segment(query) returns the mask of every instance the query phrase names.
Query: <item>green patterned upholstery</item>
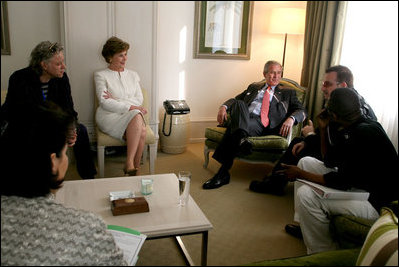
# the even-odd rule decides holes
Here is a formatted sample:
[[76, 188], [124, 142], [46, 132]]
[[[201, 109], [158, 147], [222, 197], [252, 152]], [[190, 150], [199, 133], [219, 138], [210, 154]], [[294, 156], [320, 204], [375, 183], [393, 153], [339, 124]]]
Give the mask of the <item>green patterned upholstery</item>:
[[[270, 136], [250, 137], [249, 136], [249, 140], [252, 141], [252, 142], [254, 146], [254, 150], [273, 149], [279, 149], [288, 147], [288, 144], [286, 139], [279, 136], [273, 135], [268, 135]], [[226, 128], [222, 127], [208, 127], [205, 131], [205, 135], [207, 139], [214, 141], [215, 143], [219, 143], [221, 141], [226, 130]]]
[[398, 218], [390, 208], [383, 208], [380, 217], [372, 226], [368, 234], [365, 242], [360, 252], [356, 265], [359, 266], [398, 266]]
[[[302, 123], [293, 126], [291, 134], [288, 138], [284, 138], [284, 137], [273, 135], [254, 137], [250, 137], [249, 139], [253, 144], [253, 152], [249, 155], [237, 158], [244, 161], [256, 163], [257, 162], [276, 162], [283, 154], [288, 147], [290, 141], [295, 137], [300, 136], [301, 133]], [[221, 127], [207, 127], [205, 130], [205, 138], [204, 155], [205, 159], [204, 168], [206, 168], [209, 161], [209, 152], [215, 150], [222, 139], [227, 128]], [[283, 88], [288, 88], [296, 90], [297, 96], [300, 102], [303, 103], [305, 98], [306, 89], [295, 82], [286, 78], [282, 78], [280, 82]]]
[[322, 252], [310, 255], [280, 259], [256, 262], [244, 265], [242, 266], [355, 266], [356, 260], [360, 252], [360, 248], [355, 249], [350, 249], [338, 250]]
[[330, 225], [330, 231], [333, 237], [338, 243], [341, 248], [354, 248], [362, 246], [371, 227], [376, 220], [371, 220], [357, 217], [350, 215], [337, 215], [333, 216]]
[[[376, 221], [357, 217], [350, 215], [334, 215], [331, 219], [330, 228], [330, 232], [341, 248], [347, 249], [361, 247], [363, 244], [372, 226]], [[398, 210], [398, 200], [392, 202], [386, 207], [390, 210], [397, 216]]]
[[396, 200], [386, 207], [382, 208], [380, 218], [373, 221], [348, 215], [338, 215], [333, 217], [330, 224], [332, 227], [334, 237], [337, 238], [341, 249], [317, 253], [303, 256], [255, 262], [243, 265], [244, 266], [371, 266], [382, 266], [386, 265], [393, 266], [398, 266], [398, 221], [397, 217], [398, 207], [398, 201]]

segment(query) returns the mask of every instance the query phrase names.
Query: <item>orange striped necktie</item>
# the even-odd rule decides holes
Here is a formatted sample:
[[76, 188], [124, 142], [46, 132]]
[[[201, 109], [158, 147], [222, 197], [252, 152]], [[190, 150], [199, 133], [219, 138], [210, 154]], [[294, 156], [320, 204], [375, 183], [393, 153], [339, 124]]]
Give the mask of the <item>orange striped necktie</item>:
[[269, 123], [268, 112], [269, 112], [270, 100], [270, 92], [271, 88], [272, 87], [268, 86], [264, 94], [262, 102], [261, 111], [261, 121], [264, 127], [267, 127]]

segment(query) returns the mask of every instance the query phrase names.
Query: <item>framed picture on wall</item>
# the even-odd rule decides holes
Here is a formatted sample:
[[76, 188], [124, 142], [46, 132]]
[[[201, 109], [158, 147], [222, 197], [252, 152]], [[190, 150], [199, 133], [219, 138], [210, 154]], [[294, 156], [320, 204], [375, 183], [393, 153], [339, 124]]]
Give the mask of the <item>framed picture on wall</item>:
[[8, 32], [8, 18], [7, 5], [7, 1], [1, 1], [1, 54], [4, 55], [11, 55], [10, 42], [10, 36]]
[[253, 1], [196, 1], [195, 6], [194, 50], [194, 58], [229, 59], [250, 59], [250, 46], [251, 36]]
[[8, 1], [1, 1], [1, 54], [4, 55], [9, 55], [11, 54], [10, 47], [9, 33], [8, 22], [7, 2]]

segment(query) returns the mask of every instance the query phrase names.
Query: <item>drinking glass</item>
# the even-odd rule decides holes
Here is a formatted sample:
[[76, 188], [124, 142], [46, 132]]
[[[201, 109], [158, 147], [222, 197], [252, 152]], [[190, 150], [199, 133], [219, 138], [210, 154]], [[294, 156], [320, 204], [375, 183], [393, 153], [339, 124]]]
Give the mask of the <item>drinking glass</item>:
[[189, 171], [179, 171], [178, 175], [179, 185], [179, 204], [180, 206], [184, 206], [188, 203], [189, 197], [190, 186], [191, 176], [191, 172]]
[[148, 195], [152, 194], [153, 190], [153, 179], [149, 178], [142, 178], [141, 181], [141, 193], [144, 195]]

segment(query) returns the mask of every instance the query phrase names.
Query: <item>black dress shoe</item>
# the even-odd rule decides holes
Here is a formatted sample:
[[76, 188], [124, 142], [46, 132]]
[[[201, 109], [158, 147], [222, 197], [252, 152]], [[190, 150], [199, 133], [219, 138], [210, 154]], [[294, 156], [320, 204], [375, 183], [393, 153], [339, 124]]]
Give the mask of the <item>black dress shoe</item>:
[[265, 180], [261, 181], [252, 181], [250, 184], [249, 189], [252, 191], [259, 193], [272, 194], [272, 195], [283, 196], [285, 192], [284, 191], [284, 187], [282, 186], [280, 186], [274, 183], [269, 180]]
[[229, 173], [228, 172], [224, 173], [220, 173], [218, 172], [215, 176], [210, 179], [203, 184], [203, 189], [213, 189], [218, 188], [224, 185], [229, 183], [230, 177]]
[[251, 141], [247, 138], [243, 138], [240, 140], [239, 151], [239, 155], [246, 156], [244, 155], [248, 155], [252, 153], [252, 147], [253, 145]]
[[300, 226], [299, 225], [291, 224], [287, 224], [285, 227], [285, 231], [289, 234], [297, 238], [301, 239], [303, 238]]

